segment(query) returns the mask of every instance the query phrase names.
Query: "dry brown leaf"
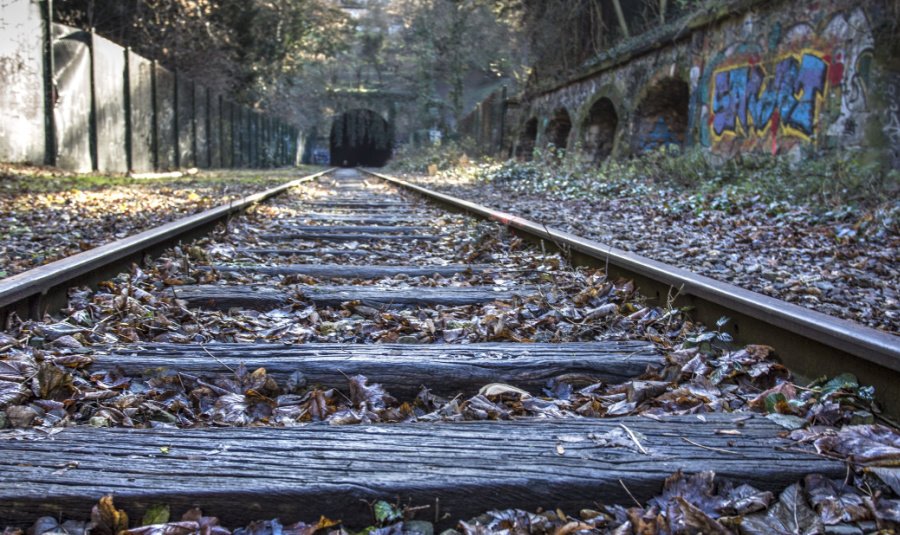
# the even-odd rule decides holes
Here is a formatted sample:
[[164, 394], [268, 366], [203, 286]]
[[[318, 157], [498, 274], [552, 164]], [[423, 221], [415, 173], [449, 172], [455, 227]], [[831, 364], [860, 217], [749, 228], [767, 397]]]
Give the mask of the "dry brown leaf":
[[102, 535], [116, 535], [123, 531], [127, 530], [129, 526], [129, 522], [127, 514], [122, 510], [116, 509], [113, 503], [113, 494], [108, 494], [99, 500], [98, 504], [94, 506], [91, 516], [92, 524], [92, 532]]

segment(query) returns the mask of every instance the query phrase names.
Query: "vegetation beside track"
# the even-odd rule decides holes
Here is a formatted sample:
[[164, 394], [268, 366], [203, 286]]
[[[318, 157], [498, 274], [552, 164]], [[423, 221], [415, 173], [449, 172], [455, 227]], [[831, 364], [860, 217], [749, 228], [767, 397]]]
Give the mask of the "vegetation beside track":
[[410, 174], [426, 174], [432, 164], [441, 174], [441, 179], [480, 183], [502, 183], [517, 193], [542, 194], [561, 199], [601, 199], [642, 196], [652, 199], [666, 199], [668, 208], [674, 211], [684, 210], [700, 213], [707, 211], [733, 212], [758, 203], [766, 203], [769, 213], [776, 215], [786, 210], [802, 208], [818, 215], [821, 221], [850, 221], [871, 216], [872, 220], [860, 226], [861, 235], [881, 231], [900, 235], [900, 170], [886, 170], [876, 165], [863, 164], [848, 155], [828, 154], [798, 161], [788, 156], [750, 154], [715, 164], [703, 151], [693, 150], [683, 154], [649, 153], [627, 161], [607, 161], [599, 166], [578, 149], [568, 154], [550, 145], [543, 150], [536, 150], [532, 161], [497, 161], [483, 159], [470, 165], [459, 165], [467, 151], [474, 152], [470, 144], [450, 142], [438, 146], [404, 150], [388, 165], [391, 171]]
[[[411, 179], [428, 186], [629, 251], [755, 291], [893, 333], [900, 332], [900, 178], [900, 173], [831, 157], [796, 162], [784, 157], [749, 156], [718, 166], [709, 164], [698, 151], [676, 156], [652, 154], [628, 162], [611, 162], [598, 167], [578, 153], [567, 155], [551, 150], [537, 153], [534, 162], [480, 162], [460, 167], [463, 148], [451, 146], [413, 152], [391, 164], [399, 172], [416, 173]], [[429, 164], [444, 170], [433, 176], [424, 176]]]
[[318, 169], [311, 166], [271, 170], [239, 170], [205, 171], [177, 176], [154, 175], [150, 178], [135, 178], [123, 175], [73, 174], [50, 168], [15, 165], [2, 165], [0, 172], [0, 279], [123, 238], [176, 219], [212, 208], [283, 183]]

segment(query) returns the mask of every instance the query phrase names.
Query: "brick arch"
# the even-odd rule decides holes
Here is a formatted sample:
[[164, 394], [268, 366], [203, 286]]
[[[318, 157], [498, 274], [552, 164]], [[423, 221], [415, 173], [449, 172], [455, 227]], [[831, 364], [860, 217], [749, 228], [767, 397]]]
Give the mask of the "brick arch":
[[595, 164], [599, 164], [611, 156], [615, 147], [615, 138], [619, 122], [619, 117], [614, 102], [608, 97], [604, 96], [595, 100], [591, 105], [581, 124], [581, 138], [584, 152], [590, 156]]
[[632, 115], [631, 149], [635, 153], [665, 149], [672, 151], [682, 149], [687, 139], [690, 105], [690, 90], [688, 82], [676, 77], [667, 77], [659, 80], [646, 88]]
[[566, 108], [562, 107], [556, 110], [550, 119], [545, 129], [545, 134], [543, 138], [546, 144], [552, 144], [558, 149], [567, 149], [568, 139], [572, 129], [572, 121], [569, 113]]

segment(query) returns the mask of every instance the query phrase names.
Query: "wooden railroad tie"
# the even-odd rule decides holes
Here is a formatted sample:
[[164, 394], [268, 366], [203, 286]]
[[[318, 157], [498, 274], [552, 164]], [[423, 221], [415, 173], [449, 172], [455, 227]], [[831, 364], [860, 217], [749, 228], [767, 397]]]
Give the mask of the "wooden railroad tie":
[[[338, 306], [345, 302], [356, 301], [369, 307], [456, 306], [485, 304], [494, 301], [506, 301], [518, 296], [529, 296], [537, 292], [537, 286], [522, 286], [512, 289], [501, 287], [427, 287], [415, 286], [401, 287], [361, 286], [322, 286], [296, 285], [299, 291], [305, 299], [319, 307]], [[171, 287], [161, 292], [186, 302], [187, 308], [203, 308], [221, 310], [228, 310], [232, 308], [250, 308], [264, 310], [281, 307], [288, 303], [289, 293], [285, 290], [263, 286], [256, 287], [248, 286], [184, 285]]]
[[200, 347], [182, 344], [155, 344], [137, 348], [111, 348], [98, 350], [99, 360], [92, 364], [92, 371], [109, 371], [118, 364], [128, 376], [141, 376], [145, 370], [167, 367], [188, 374], [227, 372], [243, 363], [250, 371], [261, 367], [280, 383], [298, 370], [312, 383], [318, 383], [328, 388], [345, 388], [348, 376], [363, 374], [372, 382], [382, 384], [388, 392], [401, 396], [415, 396], [424, 384], [437, 395], [453, 396], [459, 394], [474, 395], [485, 384], [502, 382], [537, 392], [552, 378], [563, 378], [575, 387], [583, 387], [600, 381], [618, 383], [640, 375], [650, 366], [661, 367], [666, 360], [647, 342], [591, 342], [556, 344], [543, 343], [533, 344], [498, 343], [420, 345], [400, 344], [341, 344], [325, 343], [285, 345], [275, 344], [213, 344]]
[[[52, 436], [30, 430], [19, 440], [0, 440], [0, 466], [7, 482], [0, 487], [0, 519], [27, 524], [40, 516], [57, 516], [64, 511], [88, 511], [104, 494], [115, 493], [115, 504], [137, 519], [152, 505], [163, 502], [179, 513], [197, 505], [229, 526], [243, 526], [262, 517], [278, 517], [287, 522], [327, 517], [342, 519], [349, 527], [370, 525], [369, 502], [383, 498], [417, 506], [440, 506], [439, 530], [492, 509], [558, 508], [571, 513], [598, 503], [631, 503], [632, 497], [642, 503], [659, 493], [666, 478], [679, 469], [689, 474], [708, 470], [776, 493], [813, 472], [837, 479], [846, 476], [845, 464], [802, 452], [779, 449], [792, 443], [775, 435], [782, 428], [762, 417], [745, 421], [738, 439], [715, 431], [735, 428], [733, 414], [706, 414], [703, 421], [694, 416], [670, 417], [661, 422], [642, 417], [518, 422], [514, 421], [335, 426], [317, 425], [295, 428], [150, 429], [146, 430], [67, 428]], [[642, 448], [604, 444], [604, 437], [633, 435]]]
[[305, 275], [317, 278], [329, 279], [336, 278], [355, 279], [377, 279], [385, 277], [394, 277], [402, 274], [411, 277], [432, 277], [436, 275], [447, 278], [464, 273], [481, 273], [488, 271], [504, 274], [517, 271], [486, 265], [472, 265], [458, 264], [426, 266], [378, 265], [301, 264], [300, 264], [265, 266], [257, 265], [233, 265], [200, 266], [200, 269], [212, 269], [222, 272], [232, 272], [274, 275]]

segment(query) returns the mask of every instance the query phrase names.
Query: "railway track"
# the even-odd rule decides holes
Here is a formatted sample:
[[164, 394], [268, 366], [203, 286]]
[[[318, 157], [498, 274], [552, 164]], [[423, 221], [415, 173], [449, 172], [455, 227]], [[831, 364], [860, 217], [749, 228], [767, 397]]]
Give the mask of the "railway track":
[[[492, 509], [557, 509], [572, 513], [602, 503], [647, 503], [673, 473], [706, 471], [776, 492], [812, 473], [842, 479], [846, 464], [797, 447], [777, 422], [747, 409], [785, 373], [760, 346], [731, 353], [735, 360], [703, 361], [698, 350], [666, 351], [666, 340], [695, 328], [666, 296], [674, 285], [703, 319], [731, 316], [732, 337], [771, 344], [790, 366], [807, 375], [852, 371], [882, 394], [897, 377], [898, 343], [867, 330], [752, 302], [741, 291], [622, 254], [523, 220], [440, 195], [431, 198], [458, 210], [452, 214], [423, 202], [415, 193], [428, 193], [385, 176], [340, 169], [314, 183], [296, 184], [203, 239], [163, 253], [161, 259], [101, 284], [95, 296], [75, 291], [62, 322], [26, 323], [18, 338], [7, 336], [7, 360], [0, 360], [4, 389], [7, 424], [19, 427], [0, 431], [0, 524], [28, 526], [40, 515], [62, 519], [82, 516], [107, 493], [134, 520], [159, 502], [179, 513], [198, 506], [230, 527], [276, 517], [288, 521], [338, 518], [357, 529], [372, 524], [371, 502], [382, 500], [411, 506], [440, 530]], [[153, 240], [118, 248], [111, 267], [104, 261], [70, 261], [76, 272], [57, 267], [31, 277], [0, 284], [0, 302], [7, 312], [34, 313], [60, 297], [41, 294], [39, 283], [61, 289], [118, 271], [149, 248], [172, 244], [172, 234], [159, 230]], [[702, 377], [713, 365], [731, 373], [714, 384]], [[507, 224], [512, 231], [457, 213], [460, 209]], [[589, 269], [576, 271], [547, 249], [555, 249]], [[738, 382], [755, 387], [753, 394], [739, 392]], [[710, 330], [705, 342], [728, 339]], [[522, 237], [544, 242], [542, 247], [528, 247]], [[743, 369], [759, 365], [752, 379]]]

